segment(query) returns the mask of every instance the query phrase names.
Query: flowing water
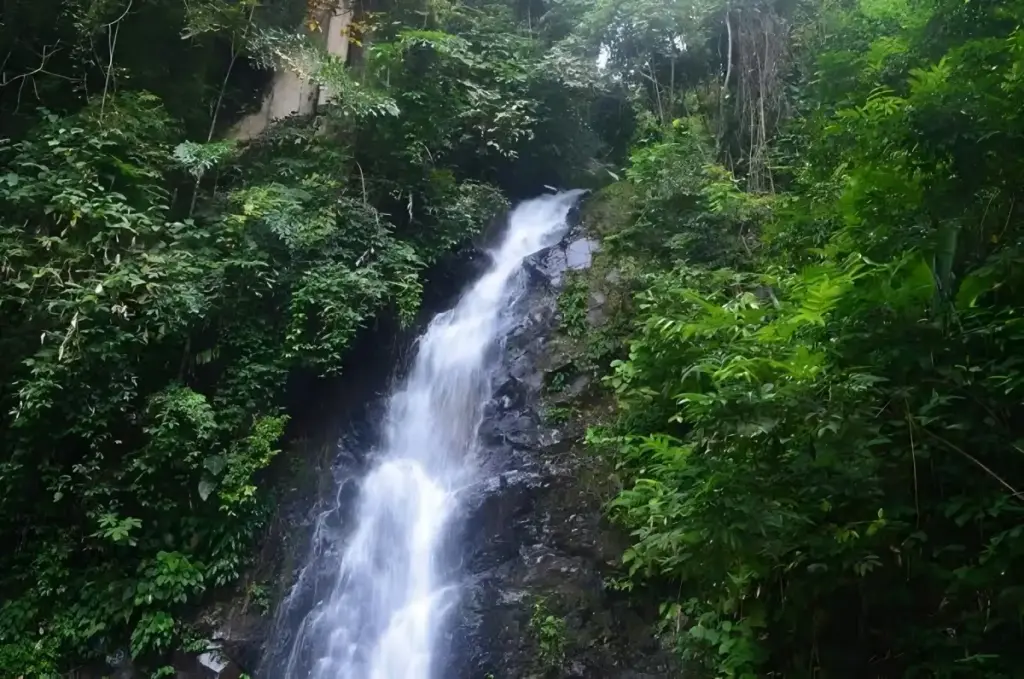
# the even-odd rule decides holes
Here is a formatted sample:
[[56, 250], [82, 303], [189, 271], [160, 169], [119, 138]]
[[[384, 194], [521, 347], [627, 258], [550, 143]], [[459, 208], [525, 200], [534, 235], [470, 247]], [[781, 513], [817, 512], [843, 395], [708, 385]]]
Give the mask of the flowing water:
[[418, 342], [417, 353], [406, 381], [391, 395], [384, 426], [382, 445], [360, 487], [349, 530], [344, 536], [333, 567], [338, 570], [329, 595], [316, 603], [300, 623], [283, 670], [284, 679], [429, 679], [445, 659], [436, 657], [446, 615], [458, 597], [458, 570], [448, 557], [447, 545], [464, 490], [478, 480], [477, 434], [485, 404], [491, 396], [491, 377], [499, 359], [501, 341], [515, 321], [515, 302], [522, 289], [523, 259], [558, 241], [566, 229], [566, 216], [581, 194], [580, 190], [539, 197], [520, 204], [510, 215], [508, 229], [498, 247], [491, 251], [491, 268], [467, 290], [454, 308], [436, 316]]

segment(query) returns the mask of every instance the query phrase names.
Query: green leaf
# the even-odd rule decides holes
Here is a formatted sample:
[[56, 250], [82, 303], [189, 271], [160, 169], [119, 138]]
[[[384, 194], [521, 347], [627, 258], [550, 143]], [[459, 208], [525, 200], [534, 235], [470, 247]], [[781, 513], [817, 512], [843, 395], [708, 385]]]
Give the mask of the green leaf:
[[219, 476], [225, 468], [227, 464], [227, 457], [222, 454], [208, 456], [204, 461], [204, 468], [214, 477]]
[[955, 303], [956, 307], [961, 310], [975, 307], [979, 298], [998, 284], [998, 280], [991, 269], [984, 269], [966, 276], [961, 282], [956, 294]]
[[212, 493], [216, 488], [218, 484], [216, 480], [209, 477], [203, 477], [198, 484], [198, 490], [200, 497], [203, 501], [207, 500]]

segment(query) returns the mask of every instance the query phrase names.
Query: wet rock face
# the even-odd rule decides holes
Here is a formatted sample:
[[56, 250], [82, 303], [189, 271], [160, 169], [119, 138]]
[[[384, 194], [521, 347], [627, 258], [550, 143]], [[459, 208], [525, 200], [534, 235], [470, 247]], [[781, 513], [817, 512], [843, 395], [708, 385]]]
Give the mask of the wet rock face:
[[[467, 582], [459, 609], [450, 616], [448, 666], [438, 676], [467, 679], [549, 677], [608, 679], [665, 679], [678, 676], [653, 636], [650, 624], [657, 611], [636, 611], [627, 600], [604, 586], [625, 546], [603, 521], [602, 504], [608, 495], [596, 486], [606, 484], [607, 474], [584, 458], [578, 443], [583, 433], [580, 425], [551, 425], [544, 422], [541, 405], [546, 369], [551, 368], [551, 340], [557, 327], [558, 295], [566, 270], [588, 258], [594, 244], [571, 234], [564, 242], [537, 255], [527, 264], [529, 285], [515, 312], [522, 318], [506, 341], [504, 363], [495, 380], [495, 391], [480, 432], [487, 479], [471, 499], [460, 539], [464, 556], [462, 577]], [[561, 650], [557, 658], [545, 657], [534, 604], [543, 600], [543, 610], [556, 618]], [[557, 399], [569, 407], [591, 386], [588, 375], [572, 377]]]
[[[653, 638], [650, 625], [658, 611], [638, 610], [628, 599], [605, 587], [626, 544], [602, 521], [608, 473], [580, 450], [581, 425], [545, 423], [541, 400], [574, 410], [594, 386], [590, 376], [569, 374], [559, 395], [544, 395], [545, 374], [566, 369], [565, 356], [557, 356], [558, 297], [567, 271], [588, 266], [597, 245], [573, 232], [562, 242], [527, 261], [523, 295], [508, 316], [515, 324], [502, 349], [502, 362], [479, 434], [483, 464], [480, 481], [469, 496], [451, 544], [458, 572], [451, 574], [464, 584], [457, 610], [450, 612], [437, 679], [526, 679], [530, 678], [627, 679], [665, 679], [679, 677]], [[208, 613], [211, 645], [221, 649], [208, 655], [177, 654], [178, 679], [234, 679], [241, 671], [266, 679], [286, 679], [281, 668], [302, 614], [312, 606], [316, 595], [329, 587], [337, 554], [310, 539], [315, 523], [329, 505], [350, 506], [357, 484], [336, 482], [361, 478], [366, 460], [355, 452], [371, 450], [390, 380], [413, 338], [395, 339], [397, 350], [378, 351], [359, 388], [352, 386], [357, 370], [347, 369], [342, 386], [319, 399], [330, 406], [323, 425], [305, 424], [302, 431], [321, 431], [313, 440], [342, 441], [324, 448], [332, 454], [309, 472], [321, 484], [299, 484], [281, 509], [280, 525], [265, 541], [275, 556], [269, 581], [283, 598], [296, 579], [310, 578], [309, 586], [277, 607], [276, 621], [256, 614], [242, 597]], [[559, 620], [564, 652], [555, 661], [543, 657], [534, 607], [539, 600]], [[485, 256], [463, 258], [461, 274], [433, 282], [436, 290], [428, 307], [443, 308], [458, 292], [460, 276], [470, 280], [487, 264]], [[592, 326], [603, 322], [604, 299], [591, 297], [587, 312]], [[301, 568], [309, 553], [321, 554], [326, 567]], [[329, 531], [345, 531], [349, 513], [341, 509]]]

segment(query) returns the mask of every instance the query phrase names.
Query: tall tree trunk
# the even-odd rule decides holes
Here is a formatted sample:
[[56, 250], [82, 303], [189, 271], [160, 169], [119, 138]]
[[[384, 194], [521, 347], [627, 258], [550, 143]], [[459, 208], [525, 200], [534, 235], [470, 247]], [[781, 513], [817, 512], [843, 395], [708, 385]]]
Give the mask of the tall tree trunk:
[[728, 94], [733, 68], [733, 34], [731, 20], [731, 8], [727, 7], [725, 15], [725, 21], [728, 39], [727, 44], [727, 68], [724, 80], [719, 95], [720, 108], [719, 131], [719, 149], [720, 153], [725, 153], [725, 138], [728, 127], [725, 115], [725, 104]]

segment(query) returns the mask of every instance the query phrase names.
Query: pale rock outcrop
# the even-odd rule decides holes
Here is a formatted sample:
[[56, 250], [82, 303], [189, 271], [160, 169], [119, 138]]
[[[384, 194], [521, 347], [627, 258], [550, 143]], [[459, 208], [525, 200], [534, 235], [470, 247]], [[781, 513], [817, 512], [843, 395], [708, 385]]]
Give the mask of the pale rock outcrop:
[[[315, 113], [317, 105], [323, 105], [330, 96], [329, 89], [310, 80], [307, 76], [290, 69], [281, 69], [274, 74], [271, 87], [259, 111], [246, 116], [235, 125], [228, 134], [229, 138], [240, 140], [252, 139], [262, 133], [271, 122], [296, 114], [305, 115]], [[353, 11], [347, 0], [337, 0], [333, 5], [316, 17], [314, 35], [323, 45], [328, 53], [337, 57], [343, 61], [347, 59], [349, 46], [348, 29], [352, 19]]]

